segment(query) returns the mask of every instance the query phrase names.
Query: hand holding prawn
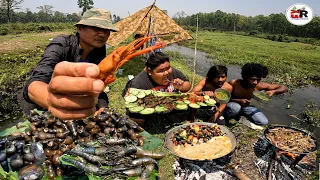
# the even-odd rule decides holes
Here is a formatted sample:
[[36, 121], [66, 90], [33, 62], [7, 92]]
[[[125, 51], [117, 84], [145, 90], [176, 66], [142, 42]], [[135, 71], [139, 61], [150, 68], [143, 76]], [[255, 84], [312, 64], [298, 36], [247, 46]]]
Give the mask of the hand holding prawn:
[[139, 38], [135, 40], [126, 46], [117, 47], [114, 51], [101, 61], [98, 66], [100, 68], [100, 72], [99, 79], [103, 80], [105, 84], [106, 85], [107, 85], [115, 81], [115, 79], [116, 79], [114, 75], [117, 70], [125, 63], [134, 57], [140, 55], [144, 54], [159, 48], [166, 46], [166, 44], [160, 42], [157, 44], [141, 50], [137, 51], [141, 46], [151, 38], [154, 36], [149, 36], [147, 37]]

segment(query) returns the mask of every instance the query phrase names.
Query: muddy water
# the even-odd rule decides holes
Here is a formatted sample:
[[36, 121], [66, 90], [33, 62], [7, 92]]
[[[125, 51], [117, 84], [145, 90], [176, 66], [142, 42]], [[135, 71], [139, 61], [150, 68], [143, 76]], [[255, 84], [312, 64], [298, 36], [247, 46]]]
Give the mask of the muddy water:
[[[306, 124], [302, 124], [300, 120], [292, 117], [291, 115], [299, 116], [303, 111], [307, 110], [306, 104], [313, 102], [319, 105], [320, 103], [320, 88], [309, 86], [302, 89], [296, 89], [292, 94], [288, 93], [281, 95], [274, 96], [271, 101], [263, 104], [252, 99], [252, 104], [260, 108], [262, 112], [266, 115], [269, 120], [269, 124], [294, 125], [306, 129], [314, 133], [317, 138], [320, 138], [320, 133], [319, 128], [311, 127]], [[208, 58], [205, 52], [197, 51], [197, 55], [196, 58], [197, 62], [196, 67], [196, 73], [200, 75], [205, 76], [211, 66], [214, 65], [212, 59]], [[163, 51], [176, 51], [186, 56], [186, 62], [189, 67], [193, 68], [194, 53], [194, 49], [184, 47], [174, 44], [167, 47]], [[228, 65], [228, 76], [227, 80], [241, 78], [241, 67], [237, 66]], [[291, 107], [288, 109], [288, 105]]]

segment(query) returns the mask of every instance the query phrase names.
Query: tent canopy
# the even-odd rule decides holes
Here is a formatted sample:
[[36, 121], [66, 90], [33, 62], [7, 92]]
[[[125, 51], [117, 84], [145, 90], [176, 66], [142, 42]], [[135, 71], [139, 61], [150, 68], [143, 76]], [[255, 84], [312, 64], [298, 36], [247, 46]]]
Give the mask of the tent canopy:
[[118, 28], [119, 32], [112, 32], [106, 43], [114, 47], [126, 39], [131, 35], [135, 33], [139, 34], [144, 36], [150, 34], [155, 34], [159, 40], [167, 44], [175, 43], [182, 40], [186, 40], [193, 39], [191, 35], [185, 30], [181, 27], [172, 19], [165, 13], [163, 11], [153, 4], [153, 5], [147, 7], [124, 19], [123, 19], [115, 24], [116, 28]]

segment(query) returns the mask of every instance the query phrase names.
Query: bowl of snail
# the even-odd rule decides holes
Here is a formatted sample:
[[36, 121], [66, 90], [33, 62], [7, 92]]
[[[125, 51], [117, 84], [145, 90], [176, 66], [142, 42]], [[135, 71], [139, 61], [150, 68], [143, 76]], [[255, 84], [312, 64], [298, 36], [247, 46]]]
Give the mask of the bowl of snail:
[[266, 91], [254, 91], [253, 94], [253, 99], [254, 99], [259, 102], [265, 103], [271, 100], [271, 97], [264, 92]]
[[214, 91], [216, 101], [221, 104], [225, 104], [229, 102], [231, 97], [231, 93], [228, 91], [224, 89], [220, 88], [219, 88], [215, 90], [215, 93]]

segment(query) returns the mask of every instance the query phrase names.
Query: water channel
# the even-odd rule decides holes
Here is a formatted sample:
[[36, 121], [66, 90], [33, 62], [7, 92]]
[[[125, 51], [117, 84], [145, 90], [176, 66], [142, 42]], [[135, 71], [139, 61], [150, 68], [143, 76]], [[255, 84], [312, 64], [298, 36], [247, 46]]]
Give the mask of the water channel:
[[[262, 112], [266, 115], [269, 120], [269, 124], [278, 124], [291, 126], [293, 125], [311, 131], [318, 138], [320, 138], [320, 133], [319, 128], [315, 127], [311, 127], [307, 124], [303, 124], [299, 119], [292, 117], [294, 116], [298, 116], [304, 111], [308, 110], [306, 104], [314, 103], [320, 105], [320, 88], [315, 87], [311, 85], [300, 89], [295, 89], [292, 93], [288, 93], [281, 95], [277, 95], [273, 97], [271, 101], [263, 104], [252, 99], [252, 104], [260, 108]], [[196, 58], [196, 74], [198, 74], [205, 77], [209, 69], [213, 64], [213, 60], [208, 57], [205, 52], [197, 51]], [[167, 47], [163, 51], [174, 51], [178, 52], [186, 57], [186, 62], [189, 67], [193, 69], [194, 55], [194, 49], [188, 48], [174, 44]], [[228, 65], [228, 76], [227, 81], [232, 79], [236, 79], [241, 78], [241, 68], [238, 66]], [[290, 105], [290, 108], [287, 106]]]

